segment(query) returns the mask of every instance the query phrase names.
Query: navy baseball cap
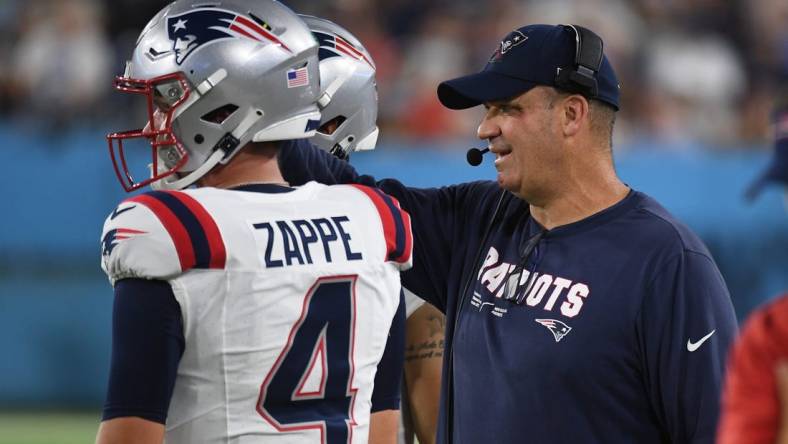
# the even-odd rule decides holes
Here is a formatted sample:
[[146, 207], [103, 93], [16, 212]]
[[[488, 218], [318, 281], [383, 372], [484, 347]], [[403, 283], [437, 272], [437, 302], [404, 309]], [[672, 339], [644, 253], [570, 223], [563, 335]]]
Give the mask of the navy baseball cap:
[[[505, 100], [521, 94], [538, 85], [550, 86], [562, 89], [556, 85], [556, 74], [563, 69], [575, 69], [576, 36], [574, 32], [569, 26], [536, 24], [522, 27], [505, 36], [492, 57], [481, 72], [442, 82], [438, 87], [438, 98], [445, 107], [452, 109], [465, 109], [490, 101]], [[586, 97], [604, 102], [619, 110], [619, 85], [614, 70], [604, 54], [597, 77], [597, 94]]]
[[752, 185], [748, 189], [745, 196], [750, 200], [754, 199], [758, 196], [765, 186], [771, 183], [779, 183], [788, 188], [788, 105], [784, 108], [774, 113], [775, 137], [775, 149], [769, 163], [765, 169]]

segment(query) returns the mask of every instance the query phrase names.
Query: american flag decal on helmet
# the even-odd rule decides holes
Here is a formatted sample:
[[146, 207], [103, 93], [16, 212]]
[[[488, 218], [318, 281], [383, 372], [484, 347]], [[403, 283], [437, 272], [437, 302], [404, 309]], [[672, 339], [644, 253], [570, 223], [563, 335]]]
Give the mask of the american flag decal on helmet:
[[182, 64], [190, 54], [203, 45], [220, 39], [233, 38], [248, 39], [263, 43], [271, 43], [279, 46], [290, 53], [292, 51], [273, 34], [271, 26], [261, 19], [253, 15], [246, 17], [226, 10], [211, 8], [203, 8], [167, 18], [168, 35], [173, 44], [172, 50], [175, 54], [177, 64]]
[[286, 74], [287, 78], [287, 87], [291, 88], [309, 85], [309, 77], [307, 67], [303, 67], [301, 68], [288, 70]]
[[321, 61], [327, 58], [339, 56], [344, 56], [359, 60], [363, 60], [374, 68], [374, 64], [367, 58], [363, 52], [359, 50], [352, 44], [338, 36], [333, 34], [313, 30], [313, 34], [318, 41], [319, 45], [318, 57]]

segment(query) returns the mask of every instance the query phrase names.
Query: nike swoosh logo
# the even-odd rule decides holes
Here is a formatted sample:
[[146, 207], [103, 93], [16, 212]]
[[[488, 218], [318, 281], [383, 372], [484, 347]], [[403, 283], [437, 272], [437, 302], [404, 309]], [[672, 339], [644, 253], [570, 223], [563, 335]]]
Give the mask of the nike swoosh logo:
[[110, 220], [113, 220], [118, 216], [123, 213], [132, 209], [136, 208], [136, 205], [132, 205], [132, 206], [121, 209], [117, 208], [114, 210], [110, 217]]
[[692, 341], [688, 339], [687, 344], [687, 349], [689, 352], [693, 352], [697, 350], [701, 345], [715, 333], [716, 329], [715, 329], [696, 342], [693, 343]]

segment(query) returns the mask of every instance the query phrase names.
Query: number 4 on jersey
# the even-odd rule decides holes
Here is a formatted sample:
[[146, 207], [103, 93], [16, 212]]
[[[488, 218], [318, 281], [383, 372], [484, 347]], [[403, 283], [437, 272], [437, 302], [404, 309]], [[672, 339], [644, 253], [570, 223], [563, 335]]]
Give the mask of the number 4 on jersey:
[[[358, 276], [338, 276], [318, 279], [306, 295], [300, 317], [291, 330], [285, 347], [263, 382], [257, 408], [260, 415], [278, 430], [284, 432], [318, 428], [321, 433], [321, 442], [328, 444], [342, 444], [350, 442], [352, 427], [356, 425], [352, 413], [356, 392], [352, 385], [354, 370], [353, 356], [355, 321], [355, 283]], [[304, 384], [317, 360], [323, 367], [319, 391], [303, 393]]]

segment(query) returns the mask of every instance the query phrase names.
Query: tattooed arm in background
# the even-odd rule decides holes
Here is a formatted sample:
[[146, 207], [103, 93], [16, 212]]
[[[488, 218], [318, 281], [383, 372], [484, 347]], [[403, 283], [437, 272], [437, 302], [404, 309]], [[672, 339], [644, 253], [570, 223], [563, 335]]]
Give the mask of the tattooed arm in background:
[[405, 365], [404, 364], [405, 382], [409, 402], [410, 412], [415, 432], [420, 444], [435, 444], [441, 381], [441, 371], [444, 347], [445, 316], [437, 309], [429, 303], [424, 303], [407, 319], [406, 328]]

